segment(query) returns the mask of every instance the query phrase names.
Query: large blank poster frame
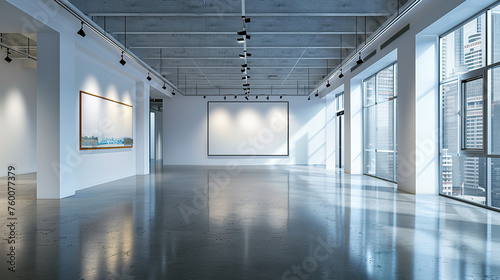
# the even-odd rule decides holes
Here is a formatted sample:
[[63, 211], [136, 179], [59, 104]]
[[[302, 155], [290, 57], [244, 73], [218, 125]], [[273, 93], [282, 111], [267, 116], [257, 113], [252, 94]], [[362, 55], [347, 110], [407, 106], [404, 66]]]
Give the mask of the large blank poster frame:
[[133, 106], [100, 96], [85, 92], [80, 90], [80, 150], [106, 149], [129, 148], [133, 148]]
[[289, 156], [289, 101], [226, 101], [222, 102], [214, 101], [209, 101], [207, 104], [207, 156]]

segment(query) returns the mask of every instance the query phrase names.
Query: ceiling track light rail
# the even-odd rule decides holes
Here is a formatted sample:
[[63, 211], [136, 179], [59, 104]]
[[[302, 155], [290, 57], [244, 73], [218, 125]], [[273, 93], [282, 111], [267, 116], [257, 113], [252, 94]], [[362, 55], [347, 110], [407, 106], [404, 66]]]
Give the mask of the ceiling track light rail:
[[9, 51], [11, 55], [13, 51], [14, 52], [27, 58], [32, 60], [37, 61], [37, 58], [24, 52], [10, 46], [4, 43], [0, 42], [0, 47], [4, 48], [8, 50], [10, 50]]
[[[384, 25], [380, 27], [380, 31], [376, 33], [373, 33], [368, 42], [366, 34], [367, 30], [365, 26], [365, 39], [364, 46], [357, 50], [357, 47], [355, 53], [350, 55], [350, 57], [346, 58], [346, 61], [339, 64], [335, 70], [331, 71], [329, 75], [326, 76], [312, 92], [313, 92], [323, 86], [327, 80], [332, 79], [336, 73], [340, 72], [338, 78], [343, 78], [344, 76], [342, 69], [346, 67], [353, 61], [356, 60], [356, 64], [353, 68], [358, 66], [366, 61], [368, 57], [377, 52], [378, 47], [372, 52], [366, 56], [364, 60], [361, 57], [361, 53], [373, 45], [376, 41], [393, 27], [414, 8], [423, 0], [413, 0], [401, 13], [398, 8], [398, 14], [392, 18], [389, 22]], [[381, 50], [384, 44], [383, 43], [380, 47]], [[409, 29], [409, 26], [402, 29]], [[366, 27], [366, 20], [365, 25]], [[358, 58], [358, 60], [355, 59]]]

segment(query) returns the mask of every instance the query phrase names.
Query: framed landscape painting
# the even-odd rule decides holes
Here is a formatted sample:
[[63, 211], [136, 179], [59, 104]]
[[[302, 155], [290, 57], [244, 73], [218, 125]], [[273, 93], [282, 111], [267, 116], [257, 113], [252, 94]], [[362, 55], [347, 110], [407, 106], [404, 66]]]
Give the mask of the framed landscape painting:
[[133, 148], [133, 106], [86, 92], [80, 90], [80, 150], [101, 149]]

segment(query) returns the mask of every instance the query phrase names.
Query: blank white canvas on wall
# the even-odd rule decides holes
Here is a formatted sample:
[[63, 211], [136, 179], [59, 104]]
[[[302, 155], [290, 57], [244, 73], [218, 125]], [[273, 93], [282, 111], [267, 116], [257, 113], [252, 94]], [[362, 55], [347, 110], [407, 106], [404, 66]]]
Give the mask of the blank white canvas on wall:
[[289, 106], [288, 102], [274, 102], [208, 102], [207, 107], [208, 117], [207, 122], [207, 143], [209, 156], [288, 156], [289, 152]]

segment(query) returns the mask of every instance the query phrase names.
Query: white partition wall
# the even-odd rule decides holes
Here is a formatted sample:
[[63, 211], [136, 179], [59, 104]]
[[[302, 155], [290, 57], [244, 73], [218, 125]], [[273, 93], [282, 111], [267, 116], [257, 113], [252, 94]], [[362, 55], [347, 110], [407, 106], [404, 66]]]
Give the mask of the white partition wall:
[[[325, 164], [326, 142], [326, 99], [312, 98], [309, 102], [306, 96], [285, 96], [281, 99], [277, 96], [268, 101], [264, 101], [268, 109], [272, 109], [276, 102], [285, 101], [277, 104], [289, 103], [289, 155], [247, 156], [243, 155], [235, 156], [208, 156], [207, 135], [208, 130], [207, 101], [222, 104], [230, 101], [223, 101], [221, 97], [209, 96], [205, 99], [201, 96], [177, 96], [164, 101], [163, 123], [165, 132], [163, 149], [164, 153], [163, 160], [165, 165], [224, 165], [230, 162], [242, 165], [278, 164]], [[241, 143], [247, 143], [245, 149], [250, 148], [250, 152], [256, 152], [263, 147], [264, 142], [272, 143], [270, 131], [276, 130], [281, 134], [276, 134], [276, 146], [282, 150], [269, 149], [273, 152], [285, 153], [286, 134], [281, 125], [287, 123], [279, 121], [280, 127], [271, 126], [268, 131], [264, 126], [258, 133], [255, 140], [258, 141], [251, 151], [252, 146], [246, 137]], [[239, 116], [244, 124], [248, 120], [244, 114], [254, 114], [241, 108], [235, 111], [235, 116], [228, 115], [220, 119], [237, 125]], [[254, 102], [244, 100], [241, 96], [235, 101], [241, 100], [241, 104], [250, 104]], [[229, 144], [235, 144], [232, 149], [237, 149], [240, 140], [234, 140]], [[286, 107], [282, 107], [281, 111], [283, 116]], [[243, 111], [243, 117], [237, 115]], [[245, 125], [239, 128], [245, 129]]]

